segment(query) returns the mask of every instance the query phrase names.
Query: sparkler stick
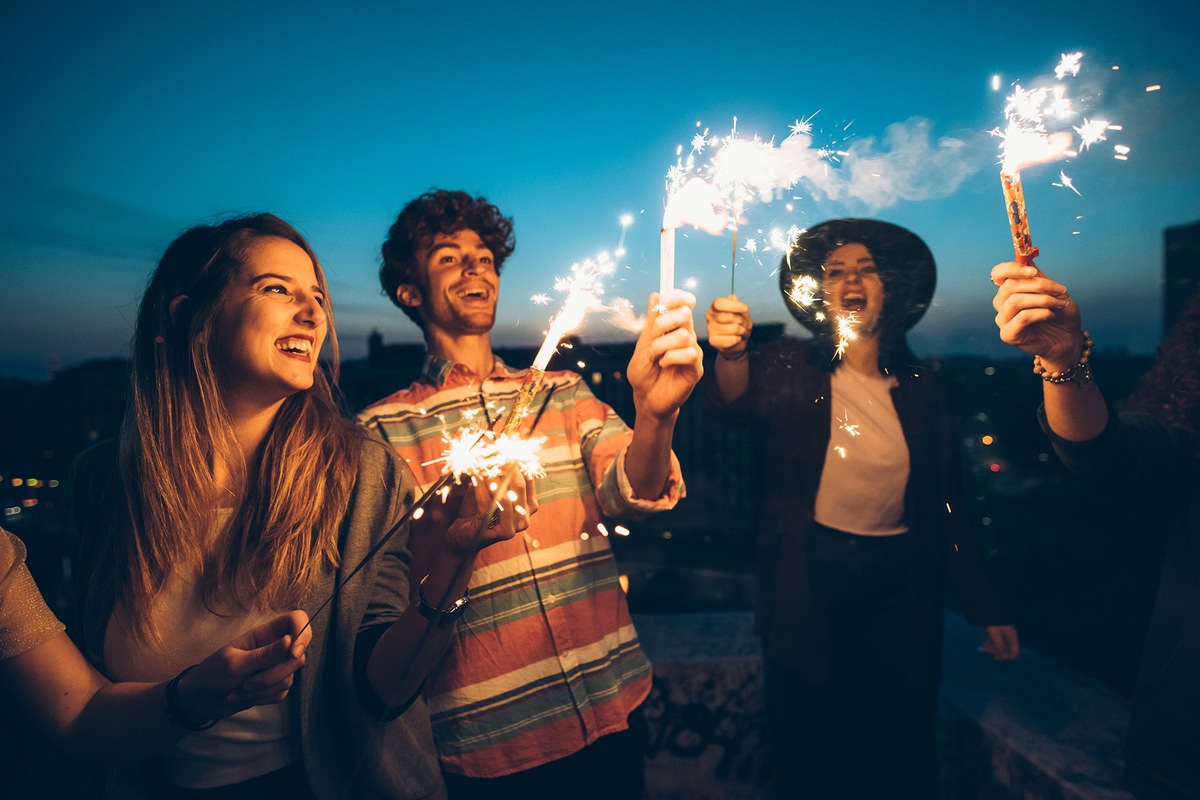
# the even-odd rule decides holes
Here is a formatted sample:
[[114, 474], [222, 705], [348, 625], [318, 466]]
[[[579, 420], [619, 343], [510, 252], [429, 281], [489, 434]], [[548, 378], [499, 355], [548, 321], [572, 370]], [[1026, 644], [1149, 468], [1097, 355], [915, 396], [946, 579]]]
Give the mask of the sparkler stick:
[[309, 616], [309, 621], [299, 633], [297, 637], [303, 633], [340, 592], [349, 581], [355, 577], [376, 554], [406, 523], [422, 515], [425, 505], [455, 477], [452, 473], [447, 471], [441, 475], [363, 557], [345, 578], [336, 585], [330, 595]]
[[1016, 261], [1021, 265], [1034, 266], [1034, 260], [1039, 254], [1038, 248], [1032, 245], [1027, 216], [1022, 184], [1019, 170], [1015, 170], [1010, 173], [1002, 171], [1000, 176], [1006, 205], [1008, 212], [1011, 233]]
[[664, 218], [664, 226], [660, 232], [660, 268], [659, 299], [660, 305], [673, 287], [674, 281], [675, 255], [675, 228], [668, 225], [668, 221]]
[[732, 242], [730, 267], [731, 279], [731, 284], [730, 295], [735, 294], [735, 281], [736, 259], [738, 236], [738, 213], [735, 207], [732, 217]]
[[[509, 434], [515, 434], [526, 415], [538, 387], [543, 379], [550, 359], [554, 354], [563, 337], [581, 324], [588, 310], [600, 306], [598, 297], [602, 292], [600, 278], [614, 269], [614, 263], [603, 253], [598, 259], [590, 259], [572, 265], [570, 277], [557, 279], [555, 289], [566, 292], [567, 296], [560, 311], [552, 318], [545, 338], [535, 357], [528, 376], [521, 386], [503, 430]], [[673, 229], [671, 233], [673, 246]]]
[[505, 434], [515, 435], [527, 415], [533, 398], [545, 374], [544, 370], [535, 366], [530, 368], [530, 374], [521, 385], [503, 430]]

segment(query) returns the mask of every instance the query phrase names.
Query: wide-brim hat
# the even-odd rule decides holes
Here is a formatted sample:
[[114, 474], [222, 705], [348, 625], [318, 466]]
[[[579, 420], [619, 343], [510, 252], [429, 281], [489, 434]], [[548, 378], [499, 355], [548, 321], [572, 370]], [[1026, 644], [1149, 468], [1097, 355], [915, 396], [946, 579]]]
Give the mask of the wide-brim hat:
[[830, 323], [826, 317], [821, 288], [824, 275], [824, 263], [833, 251], [845, 244], [860, 243], [867, 248], [875, 260], [884, 291], [883, 321], [902, 331], [910, 329], [924, 315], [932, 299], [936, 285], [936, 265], [930, 249], [920, 237], [899, 225], [872, 219], [845, 218], [827, 221], [803, 231], [782, 261], [780, 271], [780, 289], [788, 309], [801, 324], [815, 332], [828, 330]]

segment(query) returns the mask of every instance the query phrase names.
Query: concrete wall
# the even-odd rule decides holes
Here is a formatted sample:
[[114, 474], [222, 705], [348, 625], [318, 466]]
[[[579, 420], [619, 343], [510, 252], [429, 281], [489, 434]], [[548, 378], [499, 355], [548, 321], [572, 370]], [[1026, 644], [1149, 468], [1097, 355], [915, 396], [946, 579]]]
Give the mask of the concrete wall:
[[[1133, 800], [1121, 787], [1122, 755], [1129, 702], [1098, 683], [1082, 677], [1026, 649], [1018, 661], [1000, 665], [977, 650], [982, 635], [954, 614], [948, 614], [939, 723], [942, 793], [944, 800], [1041, 800]], [[765, 745], [760, 653], [748, 613], [636, 615], [635, 621], [645, 647], [655, 665], [655, 683], [647, 708], [652, 745], [647, 770], [647, 797], [656, 800], [754, 800], [771, 797], [776, 775]]]

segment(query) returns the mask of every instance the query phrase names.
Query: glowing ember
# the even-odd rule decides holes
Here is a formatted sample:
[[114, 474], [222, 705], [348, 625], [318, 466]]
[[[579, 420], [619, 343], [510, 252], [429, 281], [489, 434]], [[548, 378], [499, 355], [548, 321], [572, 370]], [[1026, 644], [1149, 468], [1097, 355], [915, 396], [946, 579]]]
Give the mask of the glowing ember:
[[858, 322], [857, 315], [851, 312], [843, 315], [840, 314], [835, 316], [835, 325], [838, 342], [835, 352], [835, 357], [839, 358], [843, 356], [850, 341], [855, 341], [858, 337], [855, 327]]
[[556, 278], [554, 290], [566, 295], [563, 306], [551, 321], [544, 341], [533, 363], [535, 369], [544, 371], [550, 359], [562, 338], [581, 324], [587, 312], [605, 308], [599, 299], [603, 294], [603, 279], [615, 272], [615, 264], [606, 252], [593, 259], [588, 259], [572, 265], [568, 276]]
[[515, 465], [526, 479], [544, 478], [545, 473], [540, 461], [539, 452], [545, 441], [544, 437], [524, 438], [474, 427], [470, 427], [442, 435], [446, 446], [442, 457], [426, 464], [444, 462], [443, 473], [452, 476], [456, 483], [461, 483], [464, 478], [493, 480], [501, 476], [508, 465]]

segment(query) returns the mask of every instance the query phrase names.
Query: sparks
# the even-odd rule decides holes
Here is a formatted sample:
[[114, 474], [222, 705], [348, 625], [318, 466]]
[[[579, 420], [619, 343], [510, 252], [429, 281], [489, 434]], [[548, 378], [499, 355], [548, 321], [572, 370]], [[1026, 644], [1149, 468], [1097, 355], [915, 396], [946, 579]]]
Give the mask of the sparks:
[[558, 313], [552, 318], [544, 341], [533, 363], [535, 369], [544, 371], [562, 338], [581, 324], [588, 311], [604, 308], [599, 298], [603, 295], [603, 279], [615, 272], [615, 264], [607, 253], [602, 253], [594, 259], [587, 259], [572, 265], [568, 275], [556, 278], [554, 287], [555, 291], [566, 295], [563, 305]]
[[839, 429], [847, 433], [849, 436], [854, 437], [861, 435], [860, 425], [848, 423], [848, 410], [845, 418], [838, 417]]
[[443, 441], [446, 445], [441, 458], [428, 462], [423, 465], [444, 462], [443, 473], [451, 476], [460, 484], [464, 479], [493, 480], [499, 477], [509, 465], [515, 465], [526, 479], [534, 479], [546, 476], [539, 457], [541, 447], [545, 442], [545, 437], [524, 438], [473, 426], [468, 426], [460, 430], [443, 434]]
[[807, 275], [798, 275], [793, 280], [793, 284], [788, 294], [789, 299], [798, 306], [805, 307], [810, 307], [814, 304], [816, 296], [819, 290], [819, 285], [814, 277]]
[[855, 327], [858, 322], [857, 315], [852, 312], [844, 314], [835, 315], [835, 326], [837, 333], [838, 343], [835, 352], [835, 358], [841, 358], [844, 354], [846, 349], [850, 342], [857, 339], [857, 334]]
[[1060, 62], [1055, 68], [1055, 75], [1057, 79], [1062, 80], [1068, 73], [1072, 76], [1077, 76], [1079, 72], [1082, 56], [1082, 52], [1076, 52], [1071, 54], [1062, 54]]
[[1084, 118], [1082, 125], [1073, 127], [1080, 137], [1080, 150], [1086, 150], [1093, 144], [1105, 140], [1105, 135], [1111, 124], [1105, 120], [1090, 120]]
[[1080, 193], [1074, 185], [1072, 179], [1066, 175], [1065, 171], [1060, 170], [1060, 182], [1053, 184], [1053, 185], [1069, 189], [1081, 197]]

